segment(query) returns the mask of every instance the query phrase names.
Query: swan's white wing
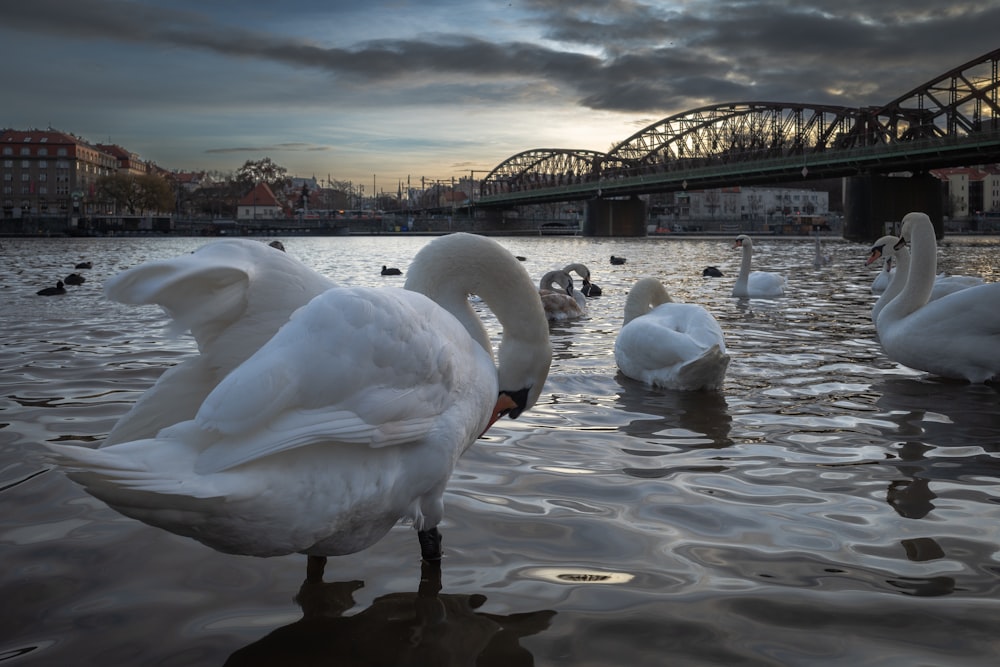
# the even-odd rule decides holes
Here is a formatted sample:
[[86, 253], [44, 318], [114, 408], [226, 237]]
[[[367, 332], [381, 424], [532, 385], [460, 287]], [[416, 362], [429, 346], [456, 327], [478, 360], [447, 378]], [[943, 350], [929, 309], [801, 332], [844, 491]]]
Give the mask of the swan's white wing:
[[648, 369], [655, 369], [688, 362], [697, 358], [717, 344], [724, 353], [725, 347], [722, 331], [715, 319], [703, 308], [695, 304], [670, 303], [661, 305], [644, 315], [633, 320], [623, 327], [619, 335], [616, 346], [622, 355], [628, 355], [630, 365]]
[[973, 382], [981, 382], [1000, 375], [1000, 356], [996, 353], [1000, 346], [1000, 283], [989, 283], [958, 291], [929, 302], [901, 320], [880, 319], [880, 337], [887, 356], [904, 365], [945, 377], [963, 378]]
[[234, 371], [207, 397], [196, 419], [201, 429], [222, 435], [199, 458], [196, 468], [199, 473], [213, 472], [309, 444], [360, 443], [375, 447], [398, 445], [423, 438], [435, 427], [440, 416], [459, 402], [464, 410], [483, 412], [471, 418], [471, 428], [484, 428], [497, 393], [496, 372], [488, 354], [477, 345], [455, 318], [422, 295], [398, 289], [337, 288], [322, 294], [296, 313], [285, 327], [250, 359]]
[[940, 274], [936, 277], [929, 300], [935, 300], [958, 291], [984, 284], [984, 279], [975, 276], [953, 275]]
[[290, 314], [318, 294], [334, 286], [333, 282], [283, 252], [256, 241], [233, 239], [210, 243], [187, 255], [140, 265], [115, 276], [105, 284], [106, 295], [112, 300], [129, 304], [158, 304], [173, 319], [171, 327], [178, 331], [190, 330], [203, 351], [234, 325], [240, 325], [239, 338], [251, 337], [254, 342], [243, 342], [240, 346], [257, 348], [286, 322]]
[[784, 294], [786, 279], [780, 274], [772, 272], [754, 271], [750, 273], [748, 280], [748, 288], [751, 296], [757, 295], [762, 296], [779, 296]]
[[171, 328], [177, 332], [191, 329], [201, 353], [165, 372], [158, 381], [115, 426], [102, 446], [150, 437], [166, 426], [192, 419], [204, 399], [222, 378], [257, 351], [289, 318], [292, 312], [335, 284], [282, 251], [256, 241], [233, 239], [211, 243], [188, 255], [140, 265], [116, 275], [104, 287], [109, 298], [123, 303], [160, 305], [172, 319]]

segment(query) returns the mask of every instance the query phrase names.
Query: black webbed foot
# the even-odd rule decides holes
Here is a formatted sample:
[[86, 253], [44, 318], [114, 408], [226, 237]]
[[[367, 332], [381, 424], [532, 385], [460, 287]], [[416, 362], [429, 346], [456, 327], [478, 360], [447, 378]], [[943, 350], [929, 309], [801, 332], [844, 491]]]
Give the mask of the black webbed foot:
[[423, 531], [418, 531], [417, 535], [420, 545], [422, 559], [426, 561], [439, 561], [442, 557], [442, 536], [436, 527]]

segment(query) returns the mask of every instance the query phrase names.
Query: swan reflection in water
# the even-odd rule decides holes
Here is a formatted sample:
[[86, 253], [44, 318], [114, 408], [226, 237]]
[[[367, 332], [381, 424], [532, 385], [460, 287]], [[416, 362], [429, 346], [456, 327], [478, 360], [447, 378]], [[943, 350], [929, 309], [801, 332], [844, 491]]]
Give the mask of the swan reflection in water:
[[680, 391], [654, 388], [619, 373], [614, 377], [620, 388], [615, 406], [628, 412], [640, 414], [647, 417], [633, 419], [621, 429], [629, 435], [651, 441], [664, 441], [673, 446], [679, 446], [686, 449], [705, 448], [724, 448], [733, 444], [730, 434], [732, 420], [725, 397], [720, 391]]
[[[994, 433], [1000, 416], [996, 410], [1000, 388], [994, 385], [972, 384], [935, 378], [899, 379], [893, 378], [874, 385], [871, 389], [879, 394], [875, 404], [896, 426], [890, 434], [900, 439], [893, 451], [894, 457], [886, 462], [900, 474], [888, 484], [885, 502], [904, 519], [934, 519], [938, 496], [932, 488], [932, 482], [944, 482], [970, 475], [996, 476], [998, 468], [995, 456], [1000, 446], [989, 434]], [[953, 577], [940, 575], [927, 577], [895, 577], [888, 582], [910, 595], [935, 596], [953, 594], [958, 584]], [[922, 563], [947, 558], [948, 552], [933, 536], [901, 538], [900, 544], [908, 561]], [[934, 454], [936, 449], [977, 447], [982, 451], [963, 456]], [[983, 544], [982, 562], [991, 561], [993, 548], [992, 542]], [[981, 440], [970, 439], [970, 434], [983, 433]], [[974, 548], [972, 541], [964, 548]]]
[[355, 605], [353, 593], [364, 585], [362, 581], [323, 582], [323, 558], [310, 558], [308, 574], [295, 599], [304, 612], [301, 620], [277, 629], [261, 639], [233, 653], [225, 663], [225, 667], [241, 667], [285, 665], [397, 665], [401, 666], [498, 665], [513, 667], [535, 664], [532, 654], [519, 643], [520, 639], [546, 630], [556, 612], [548, 610], [506, 615], [489, 614], [475, 611], [487, 601], [484, 595], [441, 594], [441, 562], [422, 561], [420, 583], [416, 593], [391, 593], [375, 599], [366, 610], [347, 616], [343, 615]]

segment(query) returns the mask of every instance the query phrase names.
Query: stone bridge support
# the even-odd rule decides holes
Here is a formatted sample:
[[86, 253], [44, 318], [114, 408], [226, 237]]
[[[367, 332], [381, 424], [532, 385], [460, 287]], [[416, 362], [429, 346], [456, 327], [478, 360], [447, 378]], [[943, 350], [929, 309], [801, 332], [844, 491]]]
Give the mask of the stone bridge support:
[[943, 234], [944, 187], [940, 180], [926, 173], [905, 177], [894, 177], [871, 174], [844, 178], [844, 201], [845, 221], [843, 235], [845, 239], [865, 243], [871, 242], [888, 233], [896, 233], [898, 229], [890, 223], [897, 223], [909, 212], [922, 211], [932, 219], [939, 238]]
[[637, 237], [646, 236], [647, 216], [645, 202], [637, 197], [632, 197], [628, 199], [592, 199], [587, 202], [582, 230], [582, 235], [586, 237], [607, 237], [616, 236]]

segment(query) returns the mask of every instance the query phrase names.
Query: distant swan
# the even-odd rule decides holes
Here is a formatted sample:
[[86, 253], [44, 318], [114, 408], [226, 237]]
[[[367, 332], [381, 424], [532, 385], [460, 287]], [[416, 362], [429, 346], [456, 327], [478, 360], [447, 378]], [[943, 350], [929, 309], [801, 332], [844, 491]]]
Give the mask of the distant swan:
[[[892, 279], [896, 272], [896, 267], [894, 266], [892, 246], [898, 241], [898, 237], [892, 236], [884, 236], [874, 243], [869, 251], [870, 253], [869, 257], [866, 261], [866, 265], [870, 265], [879, 259], [883, 259], [883, 264], [881, 269], [872, 282], [870, 289], [872, 294], [879, 295], [883, 294], [890, 284]], [[872, 256], [875, 250], [878, 246], [878, 255]], [[891, 242], [887, 241], [892, 238]]]
[[[413, 259], [405, 288], [339, 288], [287, 255], [252, 241], [229, 240], [226, 247], [207, 247], [185, 257], [139, 266], [111, 280], [109, 295], [162, 304], [179, 327], [192, 327], [203, 357], [207, 351], [232, 371], [215, 378], [215, 366], [196, 357], [189, 372], [167, 371], [150, 391], [157, 401], [139, 400], [133, 411], [162, 414], [130, 418], [113, 441], [98, 449], [49, 443], [51, 454], [85, 490], [124, 514], [228, 553], [269, 556], [300, 552], [316, 558], [357, 552], [374, 544], [401, 518], [413, 521], [425, 560], [439, 559], [443, 493], [457, 459], [499, 416], [518, 416], [538, 400], [551, 362], [548, 328], [534, 285], [521, 265], [497, 243], [481, 235], [453, 234], [429, 242]], [[495, 366], [488, 332], [470, 305], [467, 294], [477, 293], [496, 315], [503, 329]], [[288, 302], [300, 302], [313, 292], [317, 295], [288, 318]], [[200, 398], [188, 401], [184, 388]]]
[[815, 237], [813, 266], [816, 268], [820, 268], [827, 265], [831, 262], [831, 256], [824, 253], [819, 234], [816, 232]]
[[551, 321], [562, 321], [576, 319], [586, 315], [587, 310], [586, 301], [582, 294], [573, 288], [573, 281], [569, 274], [562, 270], [555, 270], [545, 273], [539, 282], [538, 293], [547, 319]]
[[44, 288], [36, 292], [36, 295], [46, 296], [57, 295], [61, 295], [66, 293], [66, 290], [64, 284], [61, 280], [56, 283], [55, 287], [50, 287]]
[[753, 250], [753, 244], [751, 238], [746, 235], [741, 235], [736, 238], [734, 248], [742, 248], [742, 257], [738, 276], [731, 295], [740, 298], [766, 298], [783, 296], [786, 279], [778, 273], [761, 271], [751, 271], [751, 265]]
[[589, 268], [585, 265], [581, 263], [573, 263], [565, 266], [562, 270], [567, 273], [575, 273], [581, 278], [582, 284], [579, 290], [585, 297], [594, 297], [602, 295], [602, 289], [596, 284], [591, 282], [591, 274]]
[[628, 293], [625, 305], [623, 326], [615, 342], [614, 352], [617, 365], [624, 375], [651, 385], [675, 390], [717, 390], [722, 386], [730, 359], [727, 353], [723, 333], [717, 321], [706, 309], [699, 305], [673, 302], [664, 286], [657, 279], [646, 277], [638, 280]]
[[943, 377], [978, 382], [996, 379], [1000, 373], [1000, 297], [1000, 283], [990, 283], [966, 288], [930, 302], [936, 268], [936, 239], [932, 223], [925, 213], [913, 212], [904, 216], [896, 251], [907, 241], [910, 245], [910, 265], [902, 291], [880, 311], [876, 323], [877, 332], [886, 356], [903, 365]]

